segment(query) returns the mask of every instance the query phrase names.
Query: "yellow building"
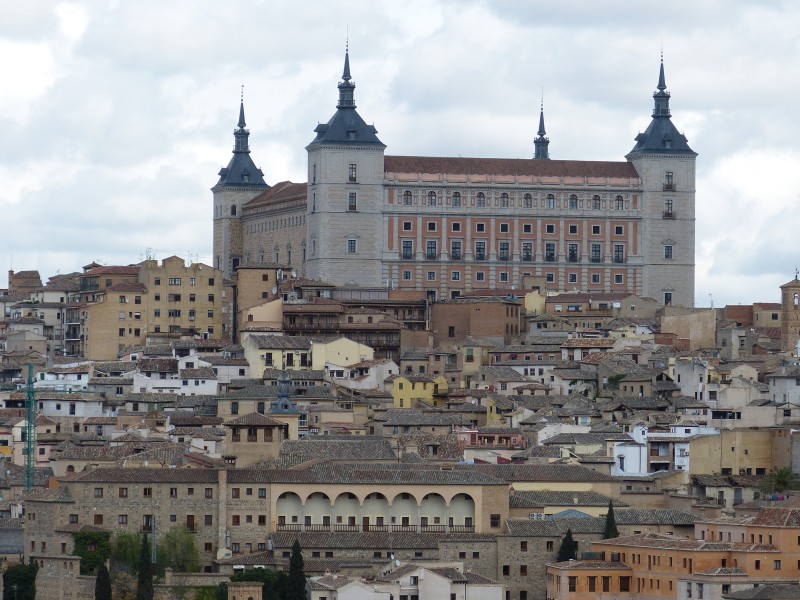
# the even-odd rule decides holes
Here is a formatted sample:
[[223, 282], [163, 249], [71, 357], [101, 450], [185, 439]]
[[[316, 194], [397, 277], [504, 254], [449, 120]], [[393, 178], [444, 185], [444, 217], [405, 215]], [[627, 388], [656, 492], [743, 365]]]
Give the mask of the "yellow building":
[[689, 453], [691, 458], [689, 468], [689, 475], [706, 474], [737, 475], [764, 475], [772, 469], [791, 465], [791, 437], [789, 429], [762, 428], [758, 429], [722, 429], [718, 435], [701, 436], [690, 440]]
[[223, 314], [227, 311], [223, 292], [221, 272], [201, 263], [187, 264], [176, 255], [163, 260], [160, 266], [157, 260], [147, 260], [137, 265], [92, 267], [81, 275], [80, 335], [83, 357], [95, 360], [115, 359], [121, 347], [161, 342], [175, 338], [201, 336], [219, 339], [228, 333]]
[[436, 376], [421, 374], [404, 374], [396, 377], [393, 381], [392, 393], [395, 408], [412, 408], [423, 402], [433, 406], [445, 406], [448, 389], [447, 379], [441, 375]]

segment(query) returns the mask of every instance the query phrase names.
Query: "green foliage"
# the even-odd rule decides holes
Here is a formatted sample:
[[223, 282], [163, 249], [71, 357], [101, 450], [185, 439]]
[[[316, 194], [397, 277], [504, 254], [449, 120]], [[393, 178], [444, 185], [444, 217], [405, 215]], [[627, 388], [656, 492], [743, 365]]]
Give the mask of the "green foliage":
[[142, 544], [142, 533], [131, 533], [123, 531], [119, 531], [115, 537], [112, 546], [111, 557], [115, 567], [123, 567], [131, 573], [137, 572], [139, 567], [140, 551]]
[[101, 564], [98, 569], [95, 586], [95, 600], [112, 600], [112, 589], [110, 576], [105, 564]]
[[110, 544], [110, 532], [100, 531], [96, 531], [80, 530], [73, 533], [74, 547], [74, 554], [81, 557], [80, 574], [84, 575], [96, 573], [100, 565], [104, 564], [108, 559], [111, 553]]
[[178, 572], [196, 572], [200, 570], [200, 555], [197, 549], [194, 535], [183, 525], [175, 525], [163, 536], [157, 545], [156, 562], [157, 573], [162, 576], [165, 569], [169, 567]]
[[[287, 593], [288, 576], [286, 572], [267, 569], [248, 569], [234, 575], [229, 579], [232, 581], [259, 581], [263, 583], [262, 590], [262, 594], [263, 600], [285, 600]], [[227, 600], [227, 587], [224, 583], [220, 585], [225, 585], [224, 592], [224, 596], [218, 596], [218, 600]]]
[[563, 562], [576, 558], [577, 549], [572, 534], [571, 529], [568, 529], [561, 543], [557, 556], [557, 562]]
[[605, 526], [603, 535], [603, 539], [608, 539], [615, 538], [619, 536], [619, 532], [616, 523], [612, 502], [613, 501], [609, 500], [608, 510], [606, 515]]
[[35, 600], [36, 596], [36, 589], [35, 582], [38, 566], [34, 561], [29, 565], [20, 564], [9, 567], [3, 574], [3, 600]]
[[800, 476], [792, 471], [791, 467], [780, 467], [778, 468], [773, 468], [763, 481], [761, 485], [762, 491], [768, 494], [790, 490], [800, 489]]
[[[194, 600], [217, 600], [217, 595], [218, 587], [214, 586], [207, 586], [205, 587], [195, 588], [195, 593]], [[226, 592], [225, 600], [227, 600], [227, 587]]]
[[289, 572], [287, 584], [287, 592], [285, 598], [287, 600], [306, 600], [306, 577], [304, 571], [304, 563], [302, 555], [302, 551], [298, 540], [295, 540], [292, 549], [289, 566]]
[[143, 534], [140, 550], [139, 567], [137, 581], [137, 585], [136, 600], [153, 600], [154, 595], [153, 578], [153, 566], [151, 562], [151, 549], [147, 534]]
[[624, 379], [626, 375], [624, 372], [620, 374], [614, 375], [608, 377], [608, 381], [607, 388], [610, 390], [618, 390], [620, 382]]

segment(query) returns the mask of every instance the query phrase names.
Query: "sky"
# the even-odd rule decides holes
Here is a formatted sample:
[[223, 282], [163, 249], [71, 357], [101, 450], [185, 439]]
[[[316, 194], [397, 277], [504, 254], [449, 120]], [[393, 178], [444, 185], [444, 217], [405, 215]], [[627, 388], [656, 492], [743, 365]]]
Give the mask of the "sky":
[[543, 94], [551, 159], [622, 160], [649, 122], [662, 47], [674, 124], [686, 135], [697, 156], [696, 305], [704, 306], [779, 300], [779, 286], [793, 278], [800, 259], [796, 245], [800, 207], [795, 179], [800, 169], [800, 35], [800, 3], [791, 1], [673, 0], [669, 2], [536, 0], [294, 0], [77, 1], [27, 0], [7, 7], [0, 22], [0, 205], [0, 285], [5, 285], [5, 270], [39, 270], [43, 278], [74, 271], [94, 260], [104, 264], [131, 264], [150, 256], [160, 259], [173, 254], [212, 263], [212, 187], [230, 156], [242, 85], [252, 153], [268, 183], [306, 181], [306, 145], [314, 138], [313, 128], [334, 113], [347, 38], [359, 114], [377, 128], [387, 154], [530, 158]]

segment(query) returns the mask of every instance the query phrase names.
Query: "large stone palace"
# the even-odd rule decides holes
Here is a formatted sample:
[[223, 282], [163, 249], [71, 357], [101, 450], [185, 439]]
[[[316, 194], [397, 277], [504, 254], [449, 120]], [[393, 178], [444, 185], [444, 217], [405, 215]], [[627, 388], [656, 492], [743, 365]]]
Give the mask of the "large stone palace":
[[542, 110], [532, 159], [389, 156], [374, 126], [366, 124], [356, 109], [348, 56], [346, 52], [337, 108], [328, 122], [315, 127], [316, 136], [308, 145], [308, 183], [282, 182], [269, 186], [251, 157], [243, 104], [240, 111], [232, 158], [214, 187], [214, 265], [232, 278], [239, 266], [280, 262], [305, 277], [343, 286], [425, 291], [429, 299], [454, 298], [464, 292], [479, 289], [539, 288], [555, 291], [630, 292], [670, 304], [692, 306], [694, 299], [695, 213], [695, 153], [672, 122], [662, 60], [650, 125], [635, 137], [635, 147], [620, 162], [551, 160]]

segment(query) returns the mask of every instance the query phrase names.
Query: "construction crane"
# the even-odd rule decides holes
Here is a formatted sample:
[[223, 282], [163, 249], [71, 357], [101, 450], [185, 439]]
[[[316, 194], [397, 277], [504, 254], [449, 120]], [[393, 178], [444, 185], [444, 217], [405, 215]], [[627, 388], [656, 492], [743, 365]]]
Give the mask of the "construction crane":
[[35, 407], [33, 379], [33, 367], [32, 363], [28, 363], [28, 370], [26, 390], [25, 411], [25, 444], [24, 448], [25, 456], [25, 491], [33, 489], [35, 478], [35, 465], [34, 461], [35, 435]]

